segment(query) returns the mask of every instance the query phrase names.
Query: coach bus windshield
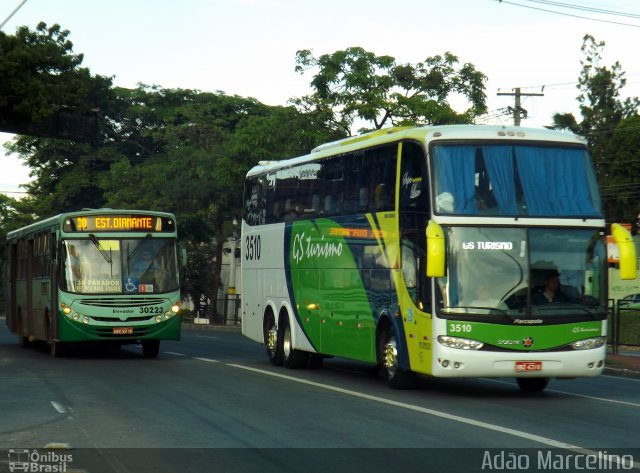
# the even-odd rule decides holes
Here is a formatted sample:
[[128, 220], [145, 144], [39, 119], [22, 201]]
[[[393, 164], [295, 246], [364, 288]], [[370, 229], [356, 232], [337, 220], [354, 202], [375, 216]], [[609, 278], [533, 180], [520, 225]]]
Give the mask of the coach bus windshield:
[[137, 294], [170, 292], [178, 289], [178, 269], [175, 239], [98, 239], [91, 235], [89, 239], [64, 240], [61, 286], [65, 291], [83, 294]]
[[435, 209], [437, 213], [461, 215], [602, 218], [602, 213], [596, 179], [587, 150], [580, 146], [558, 146], [499, 143], [475, 144], [458, 143], [452, 144], [435, 144], [431, 151], [434, 176]]
[[604, 285], [606, 278], [606, 249], [599, 231], [590, 229], [510, 228], [448, 227], [446, 231], [447, 249], [447, 276], [439, 279], [440, 312], [444, 317], [461, 315], [519, 319], [533, 318], [547, 321], [561, 317], [596, 319], [605, 318], [607, 313]]

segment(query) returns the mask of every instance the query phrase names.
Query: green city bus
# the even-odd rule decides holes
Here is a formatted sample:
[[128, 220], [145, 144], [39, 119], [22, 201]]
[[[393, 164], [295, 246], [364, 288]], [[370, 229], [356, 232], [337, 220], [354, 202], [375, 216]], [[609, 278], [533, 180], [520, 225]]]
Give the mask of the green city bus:
[[97, 209], [61, 214], [11, 232], [7, 236], [7, 267], [5, 272], [6, 322], [23, 347], [37, 341], [49, 343], [52, 356], [60, 356], [70, 343], [104, 343], [114, 346], [141, 343], [144, 357], [153, 358], [158, 357], [160, 340], [180, 340], [180, 270], [185, 258], [178, 249], [176, 219], [171, 213], [130, 210]]
[[[571, 133], [514, 127], [461, 125], [386, 129], [320, 146], [304, 157], [258, 164], [246, 175], [242, 229], [242, 334], [265, 345], [270, 362], [292, 368], [317, 365], [327, 356], [341, 357], [379, 365], [392, 388], [409, 386], [417, 373], [440, 377], [514, 377], [523, 391], [543, 390], [551, 377], [565, 378], [595, 376], [603, 371], [606, 353], [607, 317], [607, 257], [604, 236], [607, 230], [594, 171], [584, 141]], [[621, 251], [621, 277], [632, 279], [636, 276], [635, 250], [630, 235], [621, 225], [610, 227]]]

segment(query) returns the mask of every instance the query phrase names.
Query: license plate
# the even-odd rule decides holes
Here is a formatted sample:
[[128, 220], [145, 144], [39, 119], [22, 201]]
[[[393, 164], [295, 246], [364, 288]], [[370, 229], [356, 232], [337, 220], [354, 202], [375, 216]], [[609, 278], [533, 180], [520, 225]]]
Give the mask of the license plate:
[[133, 334], [133, 327], [113, 327], [112, 332], [113, 330], [113, 334], [120, 335], [128, 335]]
[[542, 361], [515, 361], [515, 370], [518, 372], [542, 371]]

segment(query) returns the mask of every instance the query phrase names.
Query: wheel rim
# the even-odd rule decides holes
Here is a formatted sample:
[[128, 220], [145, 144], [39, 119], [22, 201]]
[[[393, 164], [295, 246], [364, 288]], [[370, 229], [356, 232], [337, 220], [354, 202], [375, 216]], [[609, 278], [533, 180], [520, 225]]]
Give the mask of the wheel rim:
[[284, 330], [283, 339], [283, 354], [286, 360], [287, 359], [288, 359], [290, 355], [291, 351], [291, 334], [289, 326], [287, 325]]
[[273, 317], [269, 317], [266, 322], [265, 327], [264, 336], [265, 334], [265, 343], [267, 346], [267, 352], [270, 359], [275, 359], [278, 347], [278, 332]]
[[275, 326], [271, 325], [267, 332], [266, 343], [268, 352], [271, 357], [275, 357], [277, 344], [277, 331]]
[[383, 358], [383, 365], [389, 377], [391, 378], [395, 376], [398, 367], [397, 348], [397, 344], [395, 339], [392, 335], [386, 343], [384, 347]]

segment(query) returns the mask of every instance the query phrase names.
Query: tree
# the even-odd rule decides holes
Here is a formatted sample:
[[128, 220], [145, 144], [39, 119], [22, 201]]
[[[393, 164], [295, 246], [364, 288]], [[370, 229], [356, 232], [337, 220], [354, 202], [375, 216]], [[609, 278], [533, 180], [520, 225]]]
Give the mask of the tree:
[[103, 143], [83, 143], [69, 140], [46, 138], [24, 135], [19, 135], [14, 141], [6, 146], [9, 151], [18, 155], [29, 167], [32, 181], [24, 187], [31, 196], [31, 213], [43, 218], [63, 212], [77, 210], [83, 208], [100, 208], [104, 203], [103, 189], [100, 184], [101, 175], [110, 168], [112, 162], [117, 159], [110, 147]]
[[[630, 208], [624, 200], [616, 197], [616, 190], [623, 186], [627, 175], [616, 171], [624, 169], [627, 165], [628, 154], [611, 142], [618, 127], [624, 119], [635, 116], [640, 105], [640, 100], [636, 98], [620, 99], [620, 93], [626, 82], [620, 63], [616, 61], [611, 67], [601, 66], [602, 54], [605, 45], [604, 41], [597, 42], [593, 36], [586, 34], [583, 39], [582, 51], [586, 56], [581, 62], [583, 67], [578, 82], [580, 93], [577, 98], [582, 118], [580, 122], [571, 114], [555, 114], [553, 118], [555, 129], [567, 129], [584, 137], [587, 141], [604, 198], [605, 215], [608, 220], [628, 219], [637, 213], [638, 208]], [[618, 133], [629, 133], [633, 130], [625, 126]], [[616, 143], [624, 141], [617, 137]]]
[[[312, 95], [294, 100], [294, 104], [304, 110], [313, 110], [326, 115], [332, 111], [334, 117], [330, 122], [334, 128], [348, 133], [356, 118], [371, 123], [376, 130], [388, 125], [470, 123], [477, 116], [486, 112], [484, 85], [487, 77], [469, 63], [458, 67], [459, 59], [451, 53], [429, 57], [423, 62], [412, 64], [397, 64], [395, 58], [388, 56], [378, 56], [359, 47], [350, 47], [345, 50], [323, 55], [317, 58], [308, 50], [298, 51], [296, 57], [296, 72], [304, 73], [311, 69], [317, 70], [310, 84], [314, 91]], [[455, 95], [464, 97], [470, 106], [461, 113], [456, 112], [448, 102]]]
[[634, 115], [622, 119], [615, 128], [611, 137], [607, 142], [606, 155], [609, 162], [606, 174], [606, 180], [601, 192], [603, 200], [609, 221], [635, 222], [640, 209], [638, 205], [640, 198], [640, 116]]
[[14, 37], [0, 32], [0, 130], [9, 132], [41, 136], [70, 138], [91, 141], [97, 138], [97, 113], [103, 105], [111, 100], [111, 79], [100, 76], [91, 76], [89, 70], [81, 67], [83, 54], [73, 54], [73, 44], [68, 39], [69, 31], [63, 30], [56, 24], [50, 27], [41, 21], [34, 32], [25, 27], [19, 27]]
[[[248, 168], [248, 158], [234, 160], [230, 150], [234, 130], [246, 117], [266, 112], [267, 107], [252, 99], [226, 96], [222, 93], [206, 93], [188, 90], [142, 86], [132, 91], [120, 91], [121, 99], [128, 104], [114, 120], [119, 125], [112, 128], [113, 139], [118, 141], [123, 156], [103, 175], [102, 186], [107, 206], [122, 208], [134, 207], [164, 209], [176, 213], [182, 238], [190, 242], [190, 260], [197, 260], [200, 253], [213, 254], [209, 271], [212, 277], [206, 296], [214, 302], [221, 284], [220, 275], [223, 246], [232, 229], [233, 218], [240, 215], [243, 176]], [[199, 300], [203, 284], [199, 281], [189, 281], [188, 287], [197, 288], [193, 298]], [[189, 276], [202, 274], [208, 268], [198, 268], [199, 271], [188, 271]], [[214, 320], [218, 315], [212, 302], [210, 315]], [[203, 249], [203, 245], [210, 245], [212, 250]]]

